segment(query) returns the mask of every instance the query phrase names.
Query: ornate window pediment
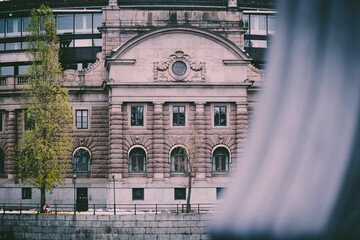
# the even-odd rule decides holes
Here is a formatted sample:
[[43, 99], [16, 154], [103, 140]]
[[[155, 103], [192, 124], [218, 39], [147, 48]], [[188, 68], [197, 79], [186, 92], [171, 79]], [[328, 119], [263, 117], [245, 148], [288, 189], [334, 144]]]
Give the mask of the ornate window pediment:
[[170, 55], [168, 58], [163, 61], [154, 62], [153, 73], [154, 71], [154, 81], [158, 82], [169, 81], [198, 82], [202, 82], [206, 81], [206, 73], [205, 62], [198, 62], [188, 55], [181, 51], [176, 51], [175, 54]]

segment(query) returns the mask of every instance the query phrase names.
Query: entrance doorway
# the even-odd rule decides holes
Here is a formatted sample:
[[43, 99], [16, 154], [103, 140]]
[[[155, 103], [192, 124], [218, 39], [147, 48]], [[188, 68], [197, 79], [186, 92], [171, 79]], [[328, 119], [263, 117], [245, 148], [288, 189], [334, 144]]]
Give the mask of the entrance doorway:
[[88, 211], [88, 188], [77, 188], [77, 193], [76, 206], [76, 210], [80, 212], [81, 211]]

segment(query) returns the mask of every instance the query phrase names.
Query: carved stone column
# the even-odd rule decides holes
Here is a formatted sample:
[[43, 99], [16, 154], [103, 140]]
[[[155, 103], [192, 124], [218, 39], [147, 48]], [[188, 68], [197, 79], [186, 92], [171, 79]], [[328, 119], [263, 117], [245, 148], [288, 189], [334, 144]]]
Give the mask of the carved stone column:
[[164, 156], [164, 129], [163, 106], [164, 102], [154, 102], [153, 125], [153, 160], [152, 158], [153, 164], [152, 168], [153, 170], [153, 176], [154, 180], [164, 180], [165, 174], [165, 163], [166, 159]]
[[206, 156], [205, 152], [206, 142], [205, 120], [205, 102], [197, 102], [195, 103], [196, 107], [195, 118], [196, 139], [197, 155], [196, 154], [197, 158], [196, 160], [199, 165], [198, 171], [196, 175], [196, 180], [205, 180], [206, 177], [211, 177], [211, 170], [207, 171], [209, 164], [211, 167], [211, 163], [208, 161], [206, 161]]
[[244, 149], [246, 146], [247, 141], [248, 125], [248, 118], [247, 103], [241, 102], [237, 102], [236, 105], [236, 126], [237, 124], [236, 131], [236, 157], [232, 158], [233, 162], [231, 163], [232, 167], [231, 171], [232, 171], [236, 168], [239, 161], [241, 161], [243, 155]]
[[123, 103], [118, 102], [116, 103], [110, 103], [109, 108], [109, 151], [110, 173], [110, 177], [114, 174], [116, 179], [122, 179], [122, 174], [124, 170], [124, 161], [122, 153], [123, 149], [122, 148], [123, 143], [122, 124], [122, 112], [121, 108]]

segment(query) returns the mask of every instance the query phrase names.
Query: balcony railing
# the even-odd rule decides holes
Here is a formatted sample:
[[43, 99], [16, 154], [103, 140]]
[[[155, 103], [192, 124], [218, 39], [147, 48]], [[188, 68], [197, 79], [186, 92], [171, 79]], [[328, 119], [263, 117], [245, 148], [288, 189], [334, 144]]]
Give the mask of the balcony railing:
[[1, 76], [0, 79], [0, 90], [15, 89], [22, 89], [24, 84], [26, 84], [27, 80], [27, 76], [25, 75], [14, 75], [12, 76]]
[[6, 86], [7, 84], [7, 78], [5, 77], [0, 77], [0, 86]]

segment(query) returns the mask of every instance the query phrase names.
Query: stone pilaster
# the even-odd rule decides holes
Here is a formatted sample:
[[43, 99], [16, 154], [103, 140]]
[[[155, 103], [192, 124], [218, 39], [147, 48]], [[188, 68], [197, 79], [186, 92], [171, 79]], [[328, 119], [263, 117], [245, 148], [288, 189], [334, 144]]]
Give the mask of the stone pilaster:
[[246, 146], [248, 129], [248, 118], [247, 103], [239, 102], [237, 102], [236, 105], [236, 156], [232, 157], [233, 161], [231, 165], [232, 167], [231, 171], [232, 170], [236, 169], [238, 162], [242, 160], [243, 153]]
[[109, 145], [110, 147], [109, 152], [110, 174], [110, 178], [114, 174], [116, 179], [122, 179], [122, 174], [124, 170], [124, 161], [122, 153], [123, 149], [122, 148], [123, 137], [122, 116], [121, 107], [122, 103], [110, 103], [109, 108]]
[[[206, 147], [205, 143], [206, 143], [205, 139], [206, 135], [205, 124], [205, 102], [196, 102], [195, 119], [196, 138], [195, 141], [196, 141], [197, 155], [196, 153], [197, 158], [196, 160], [199, 165], [198, 171], [196, 175], [196, 180], [205, 180], [206, 177], [211, 177], [211, 163], [207, 162], [206, 160], [205, 147]], [[210, 163], [210, 169], [208, 168]]]
[[155, 102], [154, 104], [153, 121], [153, 167], [152, 165], [153, 172], [153, 176], [154, 180], [163, 180], [165, 176], [165, 163], [166, 159], [164, 156], [164, 137], [165, 139], [164, 132], [164, 125], [163, 108], [163, 104], [165, 103], [159, 102]]
[[5, 174], [6, 174], [8, 178], [14, 178], [15, 176], [15, 149], [18, 142], [18, 127], [19, 121], [18, 117], [20, 112], [16, 110], [11, 110], [6, 113], [5, 122], [5, 129], [4, 133], [5, 137], [5, 149], [2, 150], [4, 150], [6, 155], [5, 168]]
[[103, 58], [110, 55], [112, 50], [119, 46], [120, 44], [120, 11], [116, 1], [111, 0], [110, 2], [109, 0], [109, 5], [103, 9], [103, 13], [102, 18], [103, 26], [99, 29], [102, 33], [103, 47], [102, 45], [103, 53]]

